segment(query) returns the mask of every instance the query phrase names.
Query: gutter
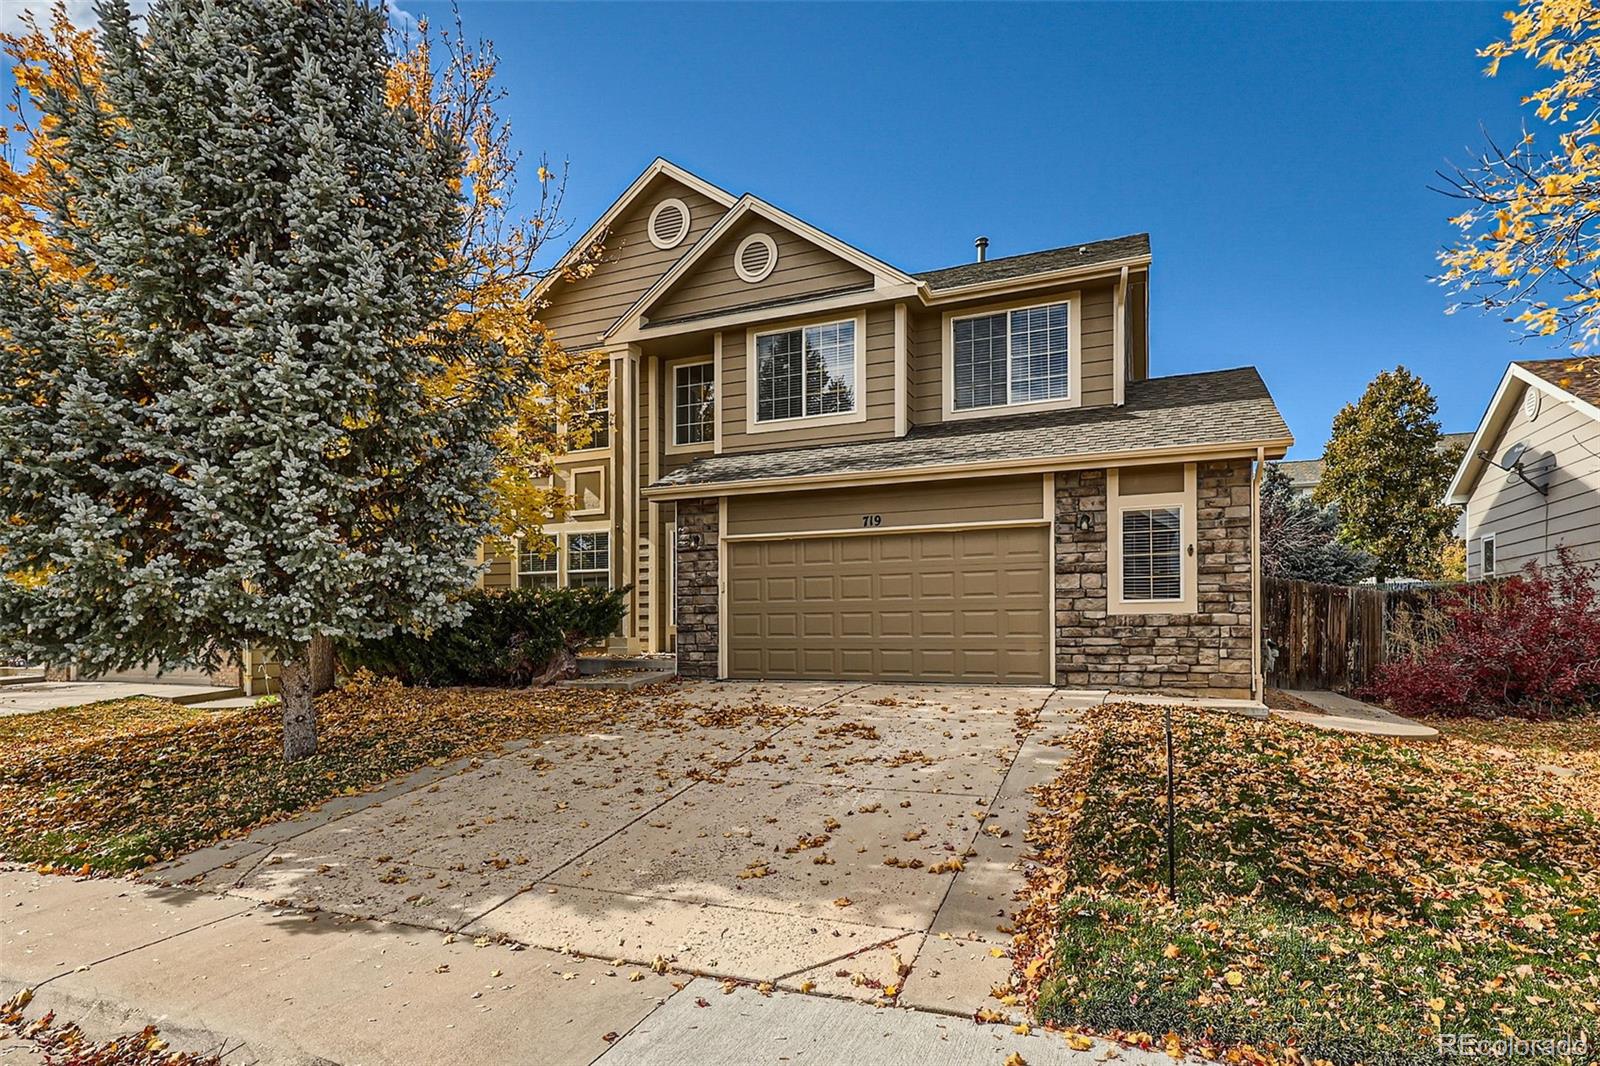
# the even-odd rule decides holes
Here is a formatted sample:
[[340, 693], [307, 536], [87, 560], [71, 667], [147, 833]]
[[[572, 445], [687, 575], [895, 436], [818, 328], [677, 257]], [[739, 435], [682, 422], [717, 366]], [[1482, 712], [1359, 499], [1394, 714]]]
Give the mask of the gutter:
[[829, 473], [646, 487], [642, 494], [652, 499], [690, 499], [725, 495], [783, 491], [797, 488], [842, 486], [910, 480], [955, 478], [985, 473], [1023, 473], [1048, 470], [1091, 469], [1111, 465], [1143, 465], [1180, 460], [1199, 461], [1206, 459], [1252, 458], [1274, 452], [1282, 456], [1293, 443], [1292, 437], [1213, 446], [1197, 445], [1089, 454], [1044, 456], [970, 463], [946, 463], [838, 473]]

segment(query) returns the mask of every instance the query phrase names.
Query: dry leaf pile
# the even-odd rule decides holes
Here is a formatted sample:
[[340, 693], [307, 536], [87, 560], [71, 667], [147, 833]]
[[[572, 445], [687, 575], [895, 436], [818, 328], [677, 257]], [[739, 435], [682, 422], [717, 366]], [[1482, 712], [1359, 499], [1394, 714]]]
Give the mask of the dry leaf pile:
[[1043, 1021], [1105, 1033], [1161, 1033], [1232, 1061], [1437, 1063], [1439, 1033], [1471, 1034], [1487, 1039], [1600, 1038], [1600, 770], [1600, 721], [1562, 746], [1577, 774], [1552, 774], [1524, 751], [1451, 737], [1432, 744], [1409, 744], [1186, 710], [1176, 713], [1178, 903], [1168, 904], [1165, 889], [1165, 760], [1161, 714], [1124, 704], [1091, 710], [1058, 778], [1038, 788], [1029, 833], [1032, 857], [1014, 957], [1018, 974]]

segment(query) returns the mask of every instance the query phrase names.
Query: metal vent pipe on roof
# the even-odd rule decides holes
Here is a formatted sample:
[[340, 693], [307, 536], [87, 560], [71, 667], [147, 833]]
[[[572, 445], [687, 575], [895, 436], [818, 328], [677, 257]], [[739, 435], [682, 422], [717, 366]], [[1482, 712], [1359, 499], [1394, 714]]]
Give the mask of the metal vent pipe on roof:
[[974, 242], [977, 253], [977, 262], [985, 262], [987, 257], [987, 251], [990, 239], [986, 236], [978, 236]]

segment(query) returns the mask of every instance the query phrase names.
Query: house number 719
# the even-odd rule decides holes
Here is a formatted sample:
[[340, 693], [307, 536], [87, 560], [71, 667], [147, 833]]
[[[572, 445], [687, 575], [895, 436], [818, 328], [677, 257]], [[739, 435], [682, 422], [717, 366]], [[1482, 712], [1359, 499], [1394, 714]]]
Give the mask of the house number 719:
[[882, 514], [869, 514], [862, 516], [862, 527], [877, 527], [882, 525]]

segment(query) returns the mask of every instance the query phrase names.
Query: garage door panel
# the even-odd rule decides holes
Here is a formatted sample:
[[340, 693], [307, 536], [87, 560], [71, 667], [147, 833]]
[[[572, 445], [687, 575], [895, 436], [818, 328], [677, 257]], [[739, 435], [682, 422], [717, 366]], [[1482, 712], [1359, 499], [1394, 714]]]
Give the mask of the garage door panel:
[[825, 677], [1021, 683], [1042, 683], [1048, 671], [1048, 530], [1040, 526], [993, 530], [797, 538], [792, 541], [737, 541], [729, 544], [730, 673], [747, 677]]

